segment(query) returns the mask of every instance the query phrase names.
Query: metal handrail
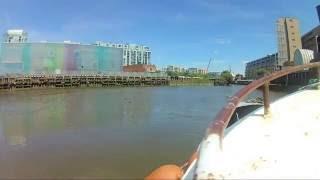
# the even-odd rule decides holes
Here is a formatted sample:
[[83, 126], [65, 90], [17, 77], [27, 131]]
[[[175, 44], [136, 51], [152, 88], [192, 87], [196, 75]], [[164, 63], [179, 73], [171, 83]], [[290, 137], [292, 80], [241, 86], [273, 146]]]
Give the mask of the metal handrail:
[[308, 64], [295, 66], [284, 69], [273, 73], [254, 81], [240, 90], [233, 96], [232, 96], [227, 104], [216, 116], [212, 122], [209, 126], [207, 130], [205, 138], [212, 134], [217, 134], [220, 138], [220, 145], [222, 149], [222, 140], [224, 136], [224, 132], [238, 104], [248, 95], [263, 85], [264, 104], [265, 114], [268, 114], [270, 104], [269, 95], [269, 85], [270, 81], [274, 80], [289, 74], [305, 70], [307, 68], [320, 68], [320, 62], [315, 62]]
[[[297, 72], [302, 71], [309, 68], [317, 68], [317, 76], [320, 77], [320, 62], [315, 62], [309, 64], [301, 65], [290, 67], [284, 69], [265, 76], [259, 79], [254, 81], [240, 90], [233, 96], [230, 99], [226, 106], [222, 109], [219, 112], [214, 119], [210, 124], [206, 132], [206, 134], [198, 149], [194, 154], [196, 154], [196, 158], [190, 158], [188, 162], [183, 166], [183, 171], [189, 168], [193, 161], [197, 160], [197, 167], [194, 176], [195, 177], [206, 179], [215, 173], [211, 171], [219, 166], [219, 160], [220, 154], [223, 150], [223, 144], [224, 132], [228, 125], [230, 120], [238, 105], [245, 98], [251, 93], [257, 89], [263, 87], [264, 115], [269, 115], [270, 104], [269, 93], [269, 85], [271, 81], [287, 75], [293, 73]], [[213, 158], [217, 160], [217, 163], [212, 163]], [[210, 171], [207, 171], [209, 167]]]

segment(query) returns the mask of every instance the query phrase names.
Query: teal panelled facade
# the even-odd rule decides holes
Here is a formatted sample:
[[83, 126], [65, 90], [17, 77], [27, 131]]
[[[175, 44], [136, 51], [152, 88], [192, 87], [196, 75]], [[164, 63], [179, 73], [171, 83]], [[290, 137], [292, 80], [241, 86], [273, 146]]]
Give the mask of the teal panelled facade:
[[27, 73], [31, 71], [31, 47], [30, 49], [31, 45], [32, 44], [26, 44], [26, 45], [22, 47], [22, 53], [23, 69], [23, 73]]
[[92, 45], [71, 44], [57, 43], [2, 43], [0, 46], [0, 74], [4, 74], [17, 73], [21, 74], [46, 73], [54, 74], [65, 73], [90, 72], [102, 73], [113, 72], [122, 72], [122, 64], [123, 54], [122, 49], [108, 47], [104, 47]]

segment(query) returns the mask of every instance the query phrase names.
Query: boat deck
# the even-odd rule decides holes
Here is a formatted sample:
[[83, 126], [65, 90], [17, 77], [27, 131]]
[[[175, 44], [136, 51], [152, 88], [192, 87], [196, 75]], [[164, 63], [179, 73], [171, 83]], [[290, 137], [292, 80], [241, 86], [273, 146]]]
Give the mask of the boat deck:
[[220, 155], [218, 167], [215, 171], [221, 177], [229, 179], [235, 179], [280, 178], [320, 178], [320, 118], [320, 90], [302, 90], [281, 99], [271, 104], [271, 114], [265, 117], [263, 107], [250, 114], [229, 128], [223, 141], [223, 151]]

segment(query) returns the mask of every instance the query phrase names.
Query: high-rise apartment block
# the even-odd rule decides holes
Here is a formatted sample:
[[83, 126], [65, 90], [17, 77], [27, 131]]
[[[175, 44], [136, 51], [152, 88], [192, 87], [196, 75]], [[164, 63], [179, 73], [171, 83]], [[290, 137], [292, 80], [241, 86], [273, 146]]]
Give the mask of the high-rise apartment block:
[[118, 48], [123, 49], [123, 66], [133, 65], [140, 64], [150, 64], [151, 58], [151, 50], [149, 47], [141, 45], [131, 44], [118, 44], [106, 42], [97, 41], [95, 45], [99, 46], [110, 47]]
[[279, 65], [283, 65], [284, 63], [288, 61], [290, 63], [294, 61], [294, 54], [296, 49], [300, 49], [302, 48], [301, 37], [299, 27], [299, 22], [297, 19], [293, 18], [289, 18], [285, 17], [286, 18], [281, 18], [277, 20], [277, 25], [278, 45], [278, 57]]
[[314, 52], [314, 56], [316, 59], [320, 58], [320, 25], [319, 25], [307, 33], [303, 35], [301, 39], [302, 39], [302, 43], [303, 49], [308, 49], [313, 51]]
[[4, 33], [3, 40], [5, 43], [22, 43], [27, 42], [28, 36], [27, 32], [23, 31], [25, 30], [15, 29], [11, 29], [13, 30], [8, 30], [6, 31], [8, 32]]
[[246, 78], [251, 79], [256, 79], [260, 77], [262, 75], [258, 75], [262, 72], [269, 73], [271, 73], [280, 69], [278, 62], [278, 54], [276, 53], [274, 54], [268, 55], [264, 57], [257, 59], [247, 63], [246, 64], [245, 74]]

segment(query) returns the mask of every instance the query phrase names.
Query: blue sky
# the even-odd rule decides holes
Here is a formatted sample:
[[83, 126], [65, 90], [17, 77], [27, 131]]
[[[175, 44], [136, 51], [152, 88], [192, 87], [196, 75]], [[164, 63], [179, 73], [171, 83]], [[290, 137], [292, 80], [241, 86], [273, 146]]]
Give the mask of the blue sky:
[[143, 44], [151, 47], [153, 51], [151, 62], [161, 67], [168, 65], [180, 65], [188, 67], [206, 67], [210, 57], [214, 58], [209, 71], [220, 71], [231, 67], [234, 72], [244, 72], [245, 62], [276, 52], [276, 45], [275, 22], [277, 18], [285, 16], [295, 17], [300, 20], [302, 34], [310, 30], [319, 24], [316, 13], [315, 6], [320, 4], [319, 0], [160, 0], [70, 0], [1, 0], [0, 13], [0, 33], [10, 28], [22, 28], [29, 32], [29, 40], [34, 41], [44, 40], [55, 41], [71, 40], [86, 43], [92, 43], [97, 40], [117, 42], [125, 42]]

